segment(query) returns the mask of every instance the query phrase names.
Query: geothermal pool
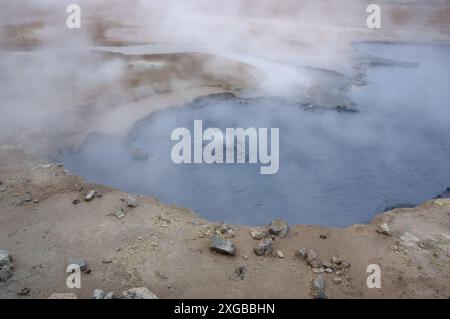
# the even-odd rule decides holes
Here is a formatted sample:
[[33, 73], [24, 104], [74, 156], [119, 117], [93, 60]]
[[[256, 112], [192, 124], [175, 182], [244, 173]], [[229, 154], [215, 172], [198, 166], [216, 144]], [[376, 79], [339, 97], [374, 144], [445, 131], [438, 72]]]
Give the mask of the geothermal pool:
[[[283, 218], [291, 223], [314, 224], [329, 226], [345, 226], [355, 223], [366, 222], [389, 207], [415, 205], [434, 197], [450, 185], [450, 48], [446, 46], [427, 46], [363, 43], [354, 45], [358, 51], [386, 59], [418, 63], [418, 67], [384, 66], [369, 67], [366, 72], [367, 85], [351, 88], [349, 96], [357, 106], [359, 112], [338, 112], [334, 110], [308, 109], [276, 99], [262, 99], [242, 100], [230, 95], [213, 96], [199, 99], [190, 104], [161, 111], [137, 123], [125, 139], [96, 134], [86, 139], [79, 151], [66, 153], [60, 159], [70, 171], [86, 177], [89, 181], [102, 183], [133, 193], [154, 196], [163, 202], [188, 207], [210, 220], [253, 225], [265, 224], [275, 218]], [[224, 131], [228, 127], [280, 128], [280, 165], [278, 173], [273, 175], [260, 175], [260, 164], [174, 164], [171, 159], [171, 150], [175, 142], [170, 139], [173, 128], [184, 127], [193, 131], [194, 120], [202, 120], [204, 127], [216, 127]], [[138, 160], [130, 154], [131, 149], [145, 150], [149, 156]]]

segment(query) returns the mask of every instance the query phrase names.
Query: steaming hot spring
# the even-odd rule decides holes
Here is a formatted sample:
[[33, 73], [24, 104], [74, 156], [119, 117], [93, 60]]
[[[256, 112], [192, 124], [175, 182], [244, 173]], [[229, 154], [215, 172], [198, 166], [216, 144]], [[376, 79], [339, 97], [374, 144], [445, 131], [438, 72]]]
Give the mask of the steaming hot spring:
[[[61, 148], [50, 157], [61, 162], [71, 171], [83, 176], [92, 182], [102, 183], [136, 194], [151, 195], [164, 202], [190, 208], [209, 220], [245, 224], [264, 224], [275, 218], [282, 217], [292, 223], [344, 226], [368, 221], [378, 213], [389, 208], [411, 206], [432, 198], [446, 188], [450, 179], [450, 113], [448, 108], [450, 75], [450, 46], [383, 43], [356, 43], [352, 46], [356, 56], [354, 66], [359, 76], [349, 79], [343, 75], [306, 66], [297, 66], [297, 71], [320, 79], [320, 85], [301, 92], [294, 99], [258, 91], [235, 90], [233, 94], [207, 94], [188, 103], [174, 101], [170, 108], [157, 108], [148, 116], [137, 119], [124, 135], [111, 132], [91, 132], [76, 149]], [[274, 174], [261, 174], [261, 163], [251, 164], [248, 157], [249, 145], [246, 145], [246, 163], [230, 164], [197, 164], [193, 163], [177, 164], [170, 157], [176, 141], [171, 138], [174, 128], [184, 128], [193, 133], [195, 120], [201, 120], [204, 129], [217, 128], [224, 132], [229, 128], [279, 128], [279, 170]], [[157, 73], [169, 60], [140, 61], [129, 64], [137, 79], [142, 69], [150, 68]], [[192, 139], [189, 145], [193, 156], [196, 140]]]

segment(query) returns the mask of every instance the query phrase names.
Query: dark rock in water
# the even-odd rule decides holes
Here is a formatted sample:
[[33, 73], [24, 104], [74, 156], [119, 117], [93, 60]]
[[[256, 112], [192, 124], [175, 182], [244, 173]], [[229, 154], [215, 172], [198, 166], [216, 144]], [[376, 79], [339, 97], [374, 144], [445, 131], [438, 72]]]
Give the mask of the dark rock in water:
[[134, 148], [130, 150], [130, 154], [133, 159], [141, 161], [145, 161], [149, 159], [149, 153], [146, 151], [142, 149], [138, 148]]
[[312, 287], [312, 295], [314, 299], [327, 299], [326, 295], [325, 294], [325, 289], [326, 285], [325, 281], [322, 276], [319, 276], [313, 280]]
[[258, 245], [258, 246], [254, 248], [254, 253], [258, 256], [267, 256], [273, 253], [273, 247], [272, 240], [270, 239], [263, 239]]
[[234, 244], [229, 240], [225, 240], [218, 237], [219, 236], [216, 236], [212, 237], [211, 242], [210, 249], [215, 252], [223, 254], [234, 255], [236, 250], [236, 248]]
[[6, 281], [12, 276], [13, 272], [13, 267], [12, 260], [11, 256], [8, 251], [0, 249], [0, 282], [2, 282]]
[[268, 227], [270, 233], [274, 235], [276, 235], [281, 238], [284, 238], [287, 234], [289, 228], [287, 222], [281, 219], [280, 219], [273, 221]]
[[396, 209], [407, 208], [413, 208], [417, 206], [415, 204], [405, 203], [400, 203], [393, 206], [386, 207], [384, 211], [385, 212], [391, 211]]
[[435, 199], [448, 198], [450, 198], [450, 187], [446, 187], [448, 188], [442, 193], [435, 197]]

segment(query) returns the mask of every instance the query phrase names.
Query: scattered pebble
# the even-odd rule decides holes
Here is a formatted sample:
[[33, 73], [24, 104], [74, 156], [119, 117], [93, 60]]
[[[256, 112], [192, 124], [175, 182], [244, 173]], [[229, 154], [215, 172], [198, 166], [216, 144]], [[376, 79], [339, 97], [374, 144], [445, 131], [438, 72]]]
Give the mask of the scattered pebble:
[[114, 213], [115, 216], [119, 219], [121, 219], [125, 217], [125, 212], [123, 208], [117, 208]]
[[93, 299], [105, 299], [106, 294], [103, 290], [99, 289], [95, 289], [93, 293]]
[[378, 225], [376, 230], [377, 232], [386, 236], [391, 236], [391, 232], [390, 227], [385, 223], [381, 223], [383, 224]]
[[28, 296], [31, 290], [28, 288], [24, 288], [20, 290], [17, 293], [18, 296]]
[[159, 299], [155, 294], [146, 288], [145, 287], [141, 287], [139, 288], [133, 288], [122, 292], [122, 298], [125, 299]]
[[69, 265], [78, 265], [79, 269], [84, 272], [88, 270], [88, 267], [86, 262], [82, 259], [73, 259], [69, 260]]
[[282, 251], [280, 250], [279, 249], [276, 253], [277, 257], [282, 259], [283, 257], [284, 259], [284, 255]]
[[127, 206], [130, 207], [134, 208], [138, 206], [137, 199], [133, 197], [129, 196], [127, 198]]
[[96, 196], [96, 192], [95, 190], [91, 190], [86, 194], [85, 199], [87, 201], [92, 201]]
[[8, 280], [13, 274], [13, 269], [12, 258], [10, 254], [7, 250], [4, 250], [0, 249], [0, 282], [4, 282]]
[[258, 256], [267, 256], [273, 253], [273, 246], [272, 241], [271, 239], [263, 239], [254, 249], [254, 253]]
[[266, 237], [269, 233], [267, 229], [258, 227], [253, 227], [255, 228], [251, 228], [250, 233], [251, 237], [256, 240], [260, 240]]
[[326, 295], [325, 294], [325, 290], [326, 284], [324, 278], [321, 276], [319, 276], [313, 280], [312, 285], [312, 295], [314, 299], [327, 299]]
[[279, 236], [277, 237], [283, 238], [286, 236], [289, 229], [287, 222], [281, 219], [277, 219], [279, 220], [274, 220], [268, 227], [269, 232], [274, 235]]

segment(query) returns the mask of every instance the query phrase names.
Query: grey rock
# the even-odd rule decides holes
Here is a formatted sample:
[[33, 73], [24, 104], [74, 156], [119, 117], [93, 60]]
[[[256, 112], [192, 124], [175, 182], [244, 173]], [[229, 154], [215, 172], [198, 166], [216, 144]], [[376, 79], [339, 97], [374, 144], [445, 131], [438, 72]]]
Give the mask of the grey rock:
[[133, 288], [122, 292], [122, 298], [125, 299], [159, 299], [155, 294], [146, 288], [145, 287], [141, 287], [139, 288]]
[[104, 299], [106, 295], [104, 291], [100, 289], [95, 289], [93, 293], [93, 299]]
[[226, 240], [222, 239], [217, 236], [213, 236], [211, 240], [210, 249], [215, 252], [223, 254], [234, 255], [236, 251], [236, 247], [235, 246], [230, 240]]
[[136, 198], [129, 196], [127, 198], [127, 206], [130, 207], [134, 208], [138, 206], [138, 204]]
[[312, 294], [314, 299], [327, 299], [326, 295], [325, 294], [325, 290], [326, 284], [324, 278], [321, 276], [319, 276], [315, 278], [312, 283]]
[[231, 226], [230, 226], [227, 224], [223, 223], [216, 227], [216, 229], [220, 235], [221, 234], [223, 238], [234, 238], [235, 234], [235, 233]]
[[331, 262], [336, 265], [340, 265], [342, 264], [342, 260], [338, 257], [334, 256], [331, 257]]
[[245, 266], [241, 266], [237, 268], [236, 268], [233, 275], [229, 278], [232, 280], [244, 280], [247, 272], [247, 267]]
[[333, 277], [333, 282], [336, 284], [340, 284], [344, 281], [343, 280], [341, 277], [337, 276], [334, 276], [336, 277]]
[[107, 293], [103, 299], [115, 299], [115, 295], [114, 292], [111, 292]]
[[321, 262], [319, 261], [316, 253], [311, 249], [308, 253], [307, 259], [306, 260], [308, 264], [309, 265], [313, 268], [318, 268], [321, 266]]
[[300, 249], [296, 251], [295, 255], [300, 258], [305, 259], [307, 258], [308, 254], [306, 249], [304, 248], [300, 248]]
[[119, 219], [121, 219], [125, 217], [125, 212], [123, 208], [117, 208], [114, 213], [115, 216]]
[[96, 196], [96, 192], [95, 190], [91, 190], [89, 191], [88, 191], [85, 197], [85, 200], [88, 201], [92, 201]]
[[16, 202], [16, 206], [19, 206], [25, 204], [23, 203], [28, 203], [33, 201], [32, 194], [29, 192], [27, 192], [23, 197], [19, 198]]
[[79, 269], [84, 272], [85, 271], [88, 269], [87, 263], [82, 259], [70, 259], [69, 261], [69, 265], [78, 265]]
[[0, 282], [4, 282], [8, 280], [13, 274], [13, 269], [14, 269], [11, 256], [8, 251], [0, 249]]
[[271, 239], [263, 239], [254, 249], [254, 253], [258, 256], [267, 256], [273, 253], [273, 244]]
[[289, 229], [287, 222], [281, 219], [277, 219], [279, 220], [274, 220], [268, 227], [270, 233], [277, 236], [281, 238], [283, 238], [286, 236]]
[[391, 231], [389, 227], [386, 223], [381, 223], [383, 224], [378, 225], [376, 230], [377, 232], [386, 236], [391, 236]]
[[251, 237], [256, 240], [260, 240], [268, 236], [269, 232], [267, 229], [258, 227], [253, 227], [255, 228], [251, 228], [250, 233]]

